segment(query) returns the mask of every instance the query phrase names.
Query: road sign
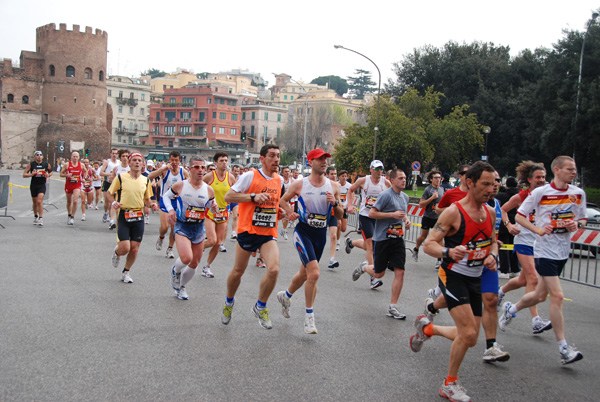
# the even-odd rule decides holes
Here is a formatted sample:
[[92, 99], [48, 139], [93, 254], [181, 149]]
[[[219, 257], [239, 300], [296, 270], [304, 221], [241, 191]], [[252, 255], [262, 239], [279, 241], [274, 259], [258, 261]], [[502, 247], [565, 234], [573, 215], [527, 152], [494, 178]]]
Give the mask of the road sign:
[[420, 175], [420, 171], [416, 170], [413, 170], [412, 172], [412, 176], [418, 176]]
[[58, 141], [58, 153], [61, 154], [65, 152], [65, 142], [63, 141]]
[[421, 166], [419, 162], [417, 161], [416, 161], [412, 163], [412, 166], [411, 164], [413, 170], [418, 171], [420, 170]]

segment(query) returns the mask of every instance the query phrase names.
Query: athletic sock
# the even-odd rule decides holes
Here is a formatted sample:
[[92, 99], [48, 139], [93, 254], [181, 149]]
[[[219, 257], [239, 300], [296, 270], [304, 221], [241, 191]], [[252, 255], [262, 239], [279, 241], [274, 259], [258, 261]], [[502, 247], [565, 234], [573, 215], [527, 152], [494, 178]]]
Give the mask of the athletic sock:
[[266, 308], [266, 303], [264, 303], [259, 300], [258, 299], [256, 305], [259, 310], [262, 310]]
[[181, 273], [180, 283], [182, 287], [186, 285], [193, 277], [197, 269], [193, 269], [188, 266]]
[[496, 341], [495, 337], [490, 339], [486, 339], [486, 345], [487, 349], [488, 349], [494, 346], [494, 344]]
[[306, 316], [309, 317], [314, 316], [314, 311], [312, 307], [310, 308], [306, 308]]
[[175, 273], [181, 273], [183, 270], [187, 265], [183, 263], [182, 263], [180, 258], [179, 258], [175, 261], [174, 268]]
[[434, 325], [432, 324], [428, 324], [423, 328], [423, 332], [426, 336], [431, 337], [434, 335], [433, 330]]
[[433, 314], [437, 314], [438, 312], [439, 311], [434, 308], [434, 303], [431, 303], [427, 305], [427, 310]]
[[509, 313], [513, 315], [513, 316], [517, 314], [518, 311], [516, 305], [517, 304], [513, 304], [509, 309]]
[[503, 290], [502, 291], [502, 287], [499, 287], [498, 292], [498, 297], [502, 297], [505, 294]]
[[562, 351], [563, 348], [569, 345], [567, 343], [565, 339], [558, 341], [559, 351]]
[[291, 299], [293, 295], [294, 294], [292, 294], [287, 290], [286, 289], [285, 294], [288, 299]]
[[232, 298], [226, 297], [226, 306], [231, 307], [234, 305], [234, 298]]
[[445, 385], [449, 385], [447, 384], [454, 382], [458, 380], [458, 377], [447, 376], [446, 380], [445, 381]]
[[534, 324], [538, 319], [542, 319], [541, 318], [539, 315], [532, 318], [532, 324]]

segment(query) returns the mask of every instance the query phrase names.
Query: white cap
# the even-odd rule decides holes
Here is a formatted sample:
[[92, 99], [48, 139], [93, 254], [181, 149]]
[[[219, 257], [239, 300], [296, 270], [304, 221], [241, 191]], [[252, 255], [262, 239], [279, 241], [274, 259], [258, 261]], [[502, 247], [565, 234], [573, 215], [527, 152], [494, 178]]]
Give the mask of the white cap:
[[372, 169], [376, 169], [375, 168], [379, 167], [383, 168], [384, 167], [383, 163], [379, 160], [373, 160], [370, 165], [371, 170]]

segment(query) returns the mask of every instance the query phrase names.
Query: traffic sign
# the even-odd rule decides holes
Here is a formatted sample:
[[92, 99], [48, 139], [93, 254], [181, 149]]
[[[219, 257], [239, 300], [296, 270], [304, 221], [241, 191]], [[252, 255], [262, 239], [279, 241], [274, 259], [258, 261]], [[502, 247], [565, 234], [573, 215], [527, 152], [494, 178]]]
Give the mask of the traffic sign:
[[412, 172], [412, 176], [418, 176], [420, 175], [420, 171], [416, 170], [413, 170]]
[[417, 161], [416, 161], [412, 163], [412, 166], [411, 164], [413, 170], [418, 171], [420, 170], [421, 166], [419, 162]]

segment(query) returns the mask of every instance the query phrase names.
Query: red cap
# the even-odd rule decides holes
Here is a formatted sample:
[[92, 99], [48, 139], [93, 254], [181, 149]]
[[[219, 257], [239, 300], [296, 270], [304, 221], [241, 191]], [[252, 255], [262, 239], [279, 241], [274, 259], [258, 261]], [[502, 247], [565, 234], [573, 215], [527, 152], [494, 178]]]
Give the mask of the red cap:
[[327, 158], [331, 157], [331, 155], [323, 150], [319, 148], [318, 148], [309, 152], [307, 156], [307, 160], [309, 161], [311, 160], [320, 158], [325, 155]]

